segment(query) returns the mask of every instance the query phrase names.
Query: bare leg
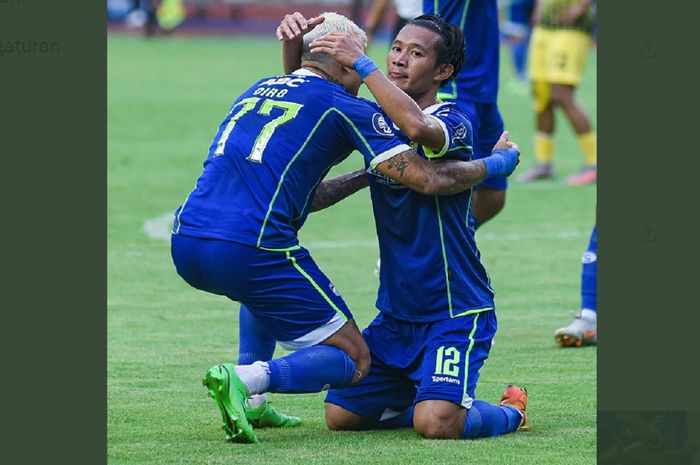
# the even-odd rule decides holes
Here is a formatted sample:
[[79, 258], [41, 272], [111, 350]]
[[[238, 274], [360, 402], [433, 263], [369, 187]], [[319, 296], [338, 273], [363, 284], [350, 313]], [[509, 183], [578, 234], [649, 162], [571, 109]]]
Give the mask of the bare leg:
[[[584, 134], [590, 132], [592, 128], [588, 117], [583, 108], [579, 105], [574, 96], [574, 87], [570, 85], [552, 84], [551, 88], [552, 94], [552, 101], [564, 111], [576, 134]], [[538, 116], [538, 126], [539, 124], [539, 114]]]
[[475, 218], [481, 225], [496, 216], [505, 206], [506, 190], [497, 190], [482, 186], [472, 192], [472, 210]]

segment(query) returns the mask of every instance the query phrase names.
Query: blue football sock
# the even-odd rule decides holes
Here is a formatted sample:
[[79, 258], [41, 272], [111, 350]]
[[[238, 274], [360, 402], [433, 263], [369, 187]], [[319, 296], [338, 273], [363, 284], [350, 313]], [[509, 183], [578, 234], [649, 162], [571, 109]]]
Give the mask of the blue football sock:
[[319, 392], [330, 387], [339, 388], [349, 385], [355, 373], [356, 366], [353, 360], [343, 351], [335, 347], [324, 345], [319, 345], [302, 349], [285, 357], [273, 360], [268, 363], [270, 374], [269, 392], [292, 393], [308, 393]]
[[587, 251], [583, 254], [582, 264], [581, 292], [582, 300], [581, 308], [597, 311], [597, 226], [593, 228]]
[[527, 59], [529, 40], [525, 39], [527, 40], [522, 40], [515, 43], [512, 46], [513, 61], [517, 77], [522, 81], [527, 80]]
[[238, 365], [249, 365], [257, 361], [268, 361], [272, 359], [275, 349], [276, 342], [274, 337], [270, 331], [255, 318], [246, 306], [241, 304], [239, 314], [239, 350]]
[[476, 439], [497, 436], [517, 430], [522, 419], [520, 412], [515, 407], [494, 405], [483, 401], [475, 400], [467, 413], [465, 424], [461, 437], [464, 439]]

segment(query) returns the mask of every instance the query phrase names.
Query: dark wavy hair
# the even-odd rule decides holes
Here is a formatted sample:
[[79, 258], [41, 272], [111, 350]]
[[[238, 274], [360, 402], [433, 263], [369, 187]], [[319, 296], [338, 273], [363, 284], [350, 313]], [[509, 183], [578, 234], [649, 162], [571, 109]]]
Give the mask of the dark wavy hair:
[[428, 14], [419, 16], [411, 20], [406, 24], [425, 28], [438, 34], [441, 39], [437, 45], [437, 53], [438, 51], [437, 63], [439, 66], [449, 64], [453, 66], [454, 70], [452, 74], [446, 81], [453, 79], [457, 75], [464, 65], [465, 59], [465, 42], [464, 35], [461, 29], [447, 22], [439, 15]]

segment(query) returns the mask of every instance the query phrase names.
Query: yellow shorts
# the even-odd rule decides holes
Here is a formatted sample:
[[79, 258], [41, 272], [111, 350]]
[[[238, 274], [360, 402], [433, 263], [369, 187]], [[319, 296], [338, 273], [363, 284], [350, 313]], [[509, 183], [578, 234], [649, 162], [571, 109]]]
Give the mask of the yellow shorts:
[[592, 42], [591, 35], [580, 31], [568, 29], [546, 29], [539, 27], [535, 27], [532, 33], [529, 54], [529, 72], [532, 80], [554, 84], [578, 85], [581, 80]]

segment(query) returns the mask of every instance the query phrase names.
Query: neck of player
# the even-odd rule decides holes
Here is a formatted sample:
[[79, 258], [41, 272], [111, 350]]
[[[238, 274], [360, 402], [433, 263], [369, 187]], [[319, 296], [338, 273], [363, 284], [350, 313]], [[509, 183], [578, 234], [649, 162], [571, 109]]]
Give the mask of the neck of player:
[[438, 102], [437, 95], [437, 88], [421, 93], [408, 93], [409, 96], [414, 100], [421, 110], [423, 110], [437, 103]]
[[313, 62], [306, 61], [302, 63], [302, 67], [320, 76], [325, 79], [338, 84], [341, 84], [339, 80], [333, 75], [332, 71], [322, 64]]

